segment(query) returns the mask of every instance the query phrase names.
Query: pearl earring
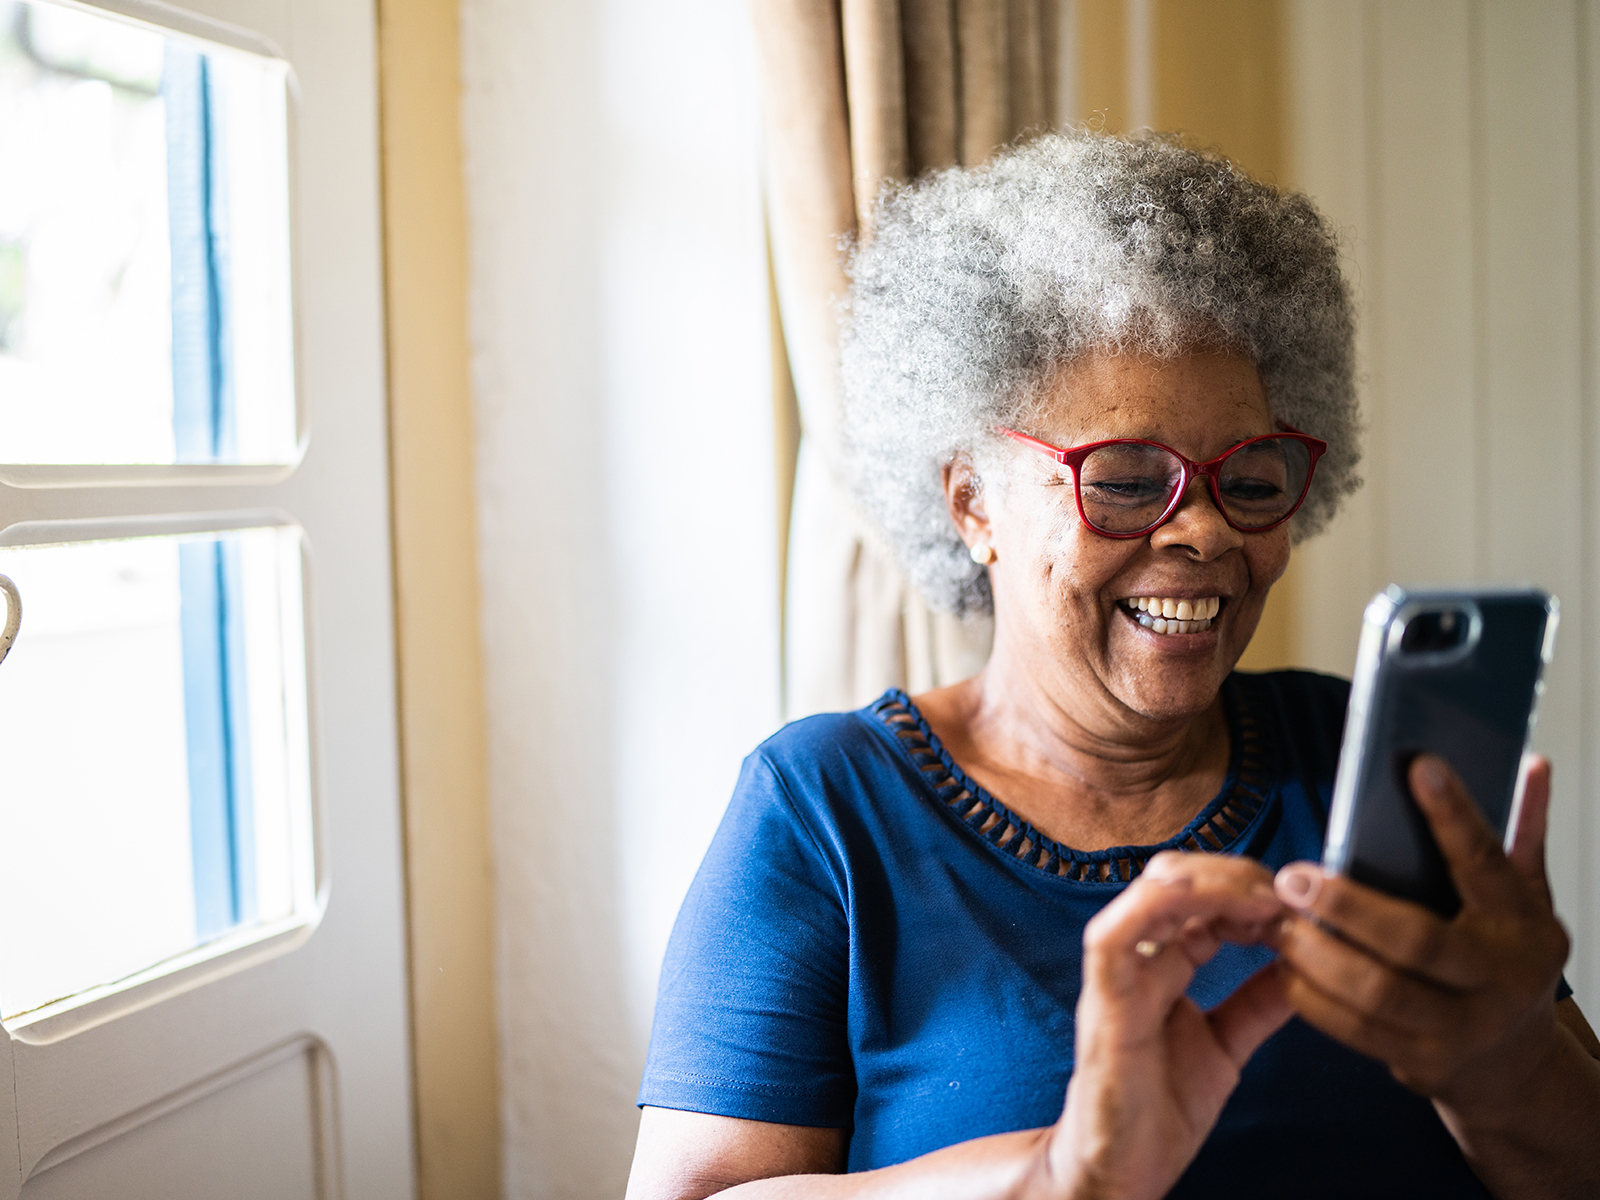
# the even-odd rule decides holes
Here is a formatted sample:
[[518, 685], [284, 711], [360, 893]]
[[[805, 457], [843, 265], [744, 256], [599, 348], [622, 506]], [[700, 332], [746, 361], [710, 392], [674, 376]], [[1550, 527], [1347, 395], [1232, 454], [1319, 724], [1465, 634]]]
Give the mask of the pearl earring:
[[969, 552], [973, 561], [981, 565], [987, 565], [993, 562], [996, 556], [992, 547], [984, 543], [979, 543], [971, 546]]

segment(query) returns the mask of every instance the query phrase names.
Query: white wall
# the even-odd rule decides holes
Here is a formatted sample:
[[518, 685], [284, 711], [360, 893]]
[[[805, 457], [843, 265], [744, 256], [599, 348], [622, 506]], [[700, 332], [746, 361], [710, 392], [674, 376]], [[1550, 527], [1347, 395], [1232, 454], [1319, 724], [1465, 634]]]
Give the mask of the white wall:
[[622, 1194], [637, 1124], [634, 1108], [658, 966], [672, 918], [732, 788], [741, 758], [778, 724], [778, 645], [770, 358], [753, 55], [743, 0], [597, 0], [585, 5], [463, 0], [464, 146], [472, 232], [472, 293], [493, 832], [495, 845], [507, 1196], [587, 1199]]
[[1291, 0], [1290, 13], [1296, 179], [1348, 233], [1362, 316], [1363, 397], [1369, 428], [1364, 490], [1329, 534], [1303, 550], [1298, 643], [1309, 666], [1349, 674], [1362, 605], [1385, 583], [1532, 580], [1560, 596], [1563, 620], [1536, 741], [1555, 763], [1556, 792], [1549, 851], [1559, 910], [1576, 936], [1568, 976], [1591, 1014], [1600, 1012], [1600, 620], [1591, 598], [1600, 582], [1600, 366], [1595, 357], [1600, 281], [1596, 83], [1600, 81], [1600, 10], [1574, 0]]

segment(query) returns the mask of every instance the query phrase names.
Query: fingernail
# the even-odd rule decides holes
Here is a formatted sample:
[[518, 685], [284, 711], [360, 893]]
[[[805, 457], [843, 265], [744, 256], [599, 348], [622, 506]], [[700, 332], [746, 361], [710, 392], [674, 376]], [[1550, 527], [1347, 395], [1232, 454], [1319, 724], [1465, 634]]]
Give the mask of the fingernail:
[[1430, 756], [1421, 756], [1418, 761], [1418, 771], [1425, 786], [1432, 791], [1443, 791], [1448, 785], [1448, 776], [1442, 762]]
[[1284, 902], [1298, 908], [1309, 907], [1315, 899], [1320, 886], [1320, 875], [1315, 868], [1307, 864], [1292, 864], [1280, 870], [1275, 878], [1276, 891]]

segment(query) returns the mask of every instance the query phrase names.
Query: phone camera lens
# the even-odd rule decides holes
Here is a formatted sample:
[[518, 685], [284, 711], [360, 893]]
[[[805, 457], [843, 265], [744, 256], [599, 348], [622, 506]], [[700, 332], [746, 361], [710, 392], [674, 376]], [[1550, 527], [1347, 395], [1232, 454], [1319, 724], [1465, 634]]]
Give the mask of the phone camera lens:
[[1411, 653], [1435, 653], [1453, 648], [1463, 642], [1466, 632], [1466, 622], [1462, 620], [1457, 612], [1445, 610], [1418, 613], [1407, 621], [1401, 642], [1401, 651]]

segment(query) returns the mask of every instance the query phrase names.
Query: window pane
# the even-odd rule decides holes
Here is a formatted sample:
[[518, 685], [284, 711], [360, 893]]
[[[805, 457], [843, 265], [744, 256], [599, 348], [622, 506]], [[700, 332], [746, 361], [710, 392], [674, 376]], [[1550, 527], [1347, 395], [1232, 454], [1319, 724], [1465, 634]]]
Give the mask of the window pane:
[[9, 1017], [123, 978], [252, 928], [263, 935], [308, 916], [314, 905], [299, 537], [295, 529], [274, 527], [204, 534], [0, 549], [0, 572], [13, 578], [23, 597], [23, 627], [0, 672], [0, 825], [14, 850], [0, 886], [0, 1014]]
[[285, 67], [281, 62], [226, 48], [206, 49], [114, 17], [43, 3], [0, 0], [0, 464], [290, 463], [297, 449], [290, 295]]

